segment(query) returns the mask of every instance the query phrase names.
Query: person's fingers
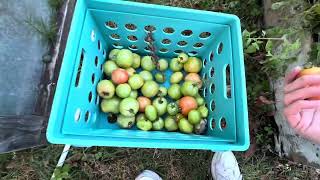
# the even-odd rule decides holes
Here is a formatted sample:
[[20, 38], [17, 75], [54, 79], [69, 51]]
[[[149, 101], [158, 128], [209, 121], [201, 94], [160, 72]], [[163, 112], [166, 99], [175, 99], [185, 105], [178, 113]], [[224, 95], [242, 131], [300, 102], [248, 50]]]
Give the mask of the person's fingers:
[[295, 67], [291, 72], [286, 75], [285, 80], [285, 85], [289, 84], [290, 83], [296, 79], [297, 75], [301, 72], [302, 68], [300, 67]]
[[302, 109], [301, 115], [302, 113], [301, 119], [299, 123], [296, 127], [296, 129], [298, 132], [303, 134], [305, 131], [305, 130], [309, 128], [313, 120], [314, 115], [316, 110], [314, 109], [304, 109], [303, 111]]
[[286, 94], [284, 98], [284, 104], [287, 105], [288, 105], [294, 102], [295, 101], [300, 100], [304, 100], [309, 98], [314, 97], [320, 96], [320, 86], [310, 86], [312, 87], [308, 87], [300, 89], [290, 93]]
[[320, 75], [308, 75], [301, 77], [296, 80], [293, 82], [285, 86], [285, 93], [291, 92], [296, 90], [299, 89], [309, 86], [320, 85]]
[[320, 130], [319, 132], [320, 126], [320, 108], [316, 110], [314, 114], [313, 119], [309, 127], [305, 130], [304, 135], [304, 136], [310, 140], [315, 142], [316, 143], [320, 144]]
[[296, 114], [286, 116], [287, 120], [287, 121], [291, 127], [295, 129], [297, 126], [298, 125], [299, 125], [301, 118], [301, 117], [300, 113], [296, 113]]
[[287, 106], [284, 110], [284, 114], [288, 117], [290, 115], [294, 115], [300, 112], [301, 112], [302, 109], [307, 109], [316, 108], [314, 109], [320, 108], [320, 100], [299, 100]]
[[319, 107], [316, 111], [315, 109], [314, 115], [312, 121], [310, 125], [305, 131], [307, 131], [313, 127], [317, 126], [317, 123], [319, 126], [320, 122], [320, 109]]

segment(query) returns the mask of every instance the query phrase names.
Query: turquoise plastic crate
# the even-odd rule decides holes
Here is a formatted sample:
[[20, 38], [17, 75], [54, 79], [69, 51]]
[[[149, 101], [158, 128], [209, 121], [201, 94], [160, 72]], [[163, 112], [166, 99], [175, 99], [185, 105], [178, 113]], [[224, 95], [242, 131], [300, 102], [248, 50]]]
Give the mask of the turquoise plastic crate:
[[[187, 9], [123, 1], [99, 0], [78, 0], [75, 9], [57, 86], [46, 136], [51, 143], [76, 145], [81, 146], [107, 146], [130, 147], [158, 148], [193, 149], [224, 150], [246, 150], [249, 145], [249, 135], [244, 63], [242, 45], [240, 22], [237, 16], [227, 14]], [[153, 131], [146, 132], [132, 129], [127, 130], [121, 129], [115, 124], [108, 123], [106, 114], [101, 112], [99, 108], [99, 98], [96, 92], [96, 84], [103, 78], [102, 65], [111, 49], [124, 47], [143, 55], [149, 54], [145, 38], [148, 31], [152, 31], [159, 56], [170, 59], [182, 51], [195, 55], [203, 59], [203, 68], [201, 74], [206, 80], [203, 95], [210, 110], [208, 119], [209, 127], [206, 135], [190, 135], [177, 132]]]

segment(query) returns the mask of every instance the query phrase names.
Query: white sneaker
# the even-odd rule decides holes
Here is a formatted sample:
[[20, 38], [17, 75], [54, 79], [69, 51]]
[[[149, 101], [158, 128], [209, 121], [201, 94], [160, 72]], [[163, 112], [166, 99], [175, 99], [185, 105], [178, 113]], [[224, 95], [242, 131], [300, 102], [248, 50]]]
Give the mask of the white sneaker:
[[212, 176], [214, 180], [242, 180], [242, 175], [241, 175], [237, 160], [236, 159], [234, 155], [231, 151], [227, 151], [229, 152], [216, 152], [212, 160], [211, 166], [211, 170]]
[[144, 170], [141, 174], [136, 177], [135, 180], [162, 180], [162, 178], [156, 173], [152, 171], [148, 170]]

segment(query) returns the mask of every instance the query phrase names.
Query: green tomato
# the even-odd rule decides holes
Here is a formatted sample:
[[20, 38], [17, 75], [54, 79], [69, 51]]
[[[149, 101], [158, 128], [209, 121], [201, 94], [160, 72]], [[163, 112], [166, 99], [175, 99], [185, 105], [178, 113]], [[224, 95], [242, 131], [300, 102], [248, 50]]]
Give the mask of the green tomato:
[[191, 81], [186, 81], [182, 84], [181, 89], [181, 93], [185, 96], [196, 96], [198, 93], [199, 89], [196, 83], [195, 83]]
[[187, 62], [184, 65], [184, 70], [187, 72], [192, 73], [196, 73], [200, 72], [202, 67], [202, 63], [201, 60], [195, 57], [189, 57]]
[[111, 81], [107, 80], [103, 80], [99, 82], [97, 86], [97, 91], [100, 97], [107, 99], [109, 99], [113, 97], [115, 93], [115, 87]]
[[110, 99], [103, 99], [101, 102], [100, 107], [102, 111], [103, 112], [108, 113], [112, 113], [116, 114], [119, 113], [119, 109], [120, 101], [121, 101], [117, 96], [116, 98], [115, 96]]
[[147, 71], [142, 71], [138, 74], [145, 80], [143, 81], [148, 81], [153, 80], [153, 76], [152, 76], [151, 72]]
[[163, 71], [167, 70], [168, 66], [168, 64], [167, 60], [163, 59], [160, 59], [158, 62], [159, 67], [159, 71]]
[[153, 125], [152, 126], [152, 122], [146, 119], [141, 119], [137, 121], [137, 128], [144, 131], [148, 131], [151, 130]]
[[166, 118], [164, 122], [164, 125], [168, 132], [169, 131], [174, 131], [178, 130], [178, 126], [177, 122], [176, 122], [174, 117], [170, 116], [166, 117]]
[[136, 116], [136, 120], [137, 122], [141, 120], [147, 120], [146, 116], [144, 115], [146, 114], [141, 113]]
[[186, 63], [188, 59], [189, 58], [187, 54], [183, 53], [180, 53], [178, 56], [178, 61], [183, 64], [184, 63]]
[[135, 98], [135, 100], [138, 96], [138, 92], [136, 90], [132, 90], [129, 96], [130, 97]]
[[175, 72], [171, 75], [170, 79], [170, 83], [173, 84], [178, 84], [183, 78], [183, 73], [181, 72]]
[[133, 54], [133, 62], [132, 67], [136, 69], [140, 67], [141, 62], [141, 58], [138, 54], [134, 53]]
[[143, 95], [143, 96], [151, 98], [152, 97], [156, 96], [159, 90], [159, 85], [154, 81], [146, 81], [143, 86], [142, 85], [141, 91]]
[[136, 70], [131, 67], [128, 68], [124, 70], [128, 71], [127, 72], [129, 76], [130, 77], [135, 74]]
[[119, 84], [116, 88], [116, 92], [117, 96], [119, 96], [121, 98], [125, 98], [129, 97], [129, 96], [131, 92], [131, 88], [129, 84], [125, 83], [123, 84]]
[[172, 102], [168, 104], [167, 107], [167, 111], [169, 115], [176, 115], [179, 111], [178, 103], [177, 105], [175, 102]]
[[152, 122], [156, 120], [158, 116], [156, 108], [152, 105], [147, 105], [145, 109], [145, 114], [148, 120], [152, 121]]
[[155, 76], [155, 80], [159, 83], [164, 83], [165, 81], [165, 75], [162, 73], [156, 73]]
[[196, 125], [196, 124], [200, 123], [201, 119], [201, 115], [199, 111], [195, 110], [191, 110], [188, 114], [188, 120], [191, 124]]
[[180, 113], [179, 113], [175, 115], [175, 119], [177, 123], [178, 122], [185, 117]]
[[163, 86], [161, 86], [160, 85], [159, 90], [158, 96], [161, 97], [165, 97], [167, 94], [167, 88]]
[[107, 61], [106, 61], [103, 66], [103, 70], [106, 75], [110, 77], [113, 71], [118, 68], [118, 67], [114, 61], [109, 61], [111, 60]]
[[183, 68], [183, 64], [179, 63], [178, 58], [173, 58], [170, 62], [170, 69], [175, 72], [179, 71]]
[[164, 126], [164, 121], [160, 116], [157, 121], [156, 119], [156, 121], [152, 123], [152, 129], [155, 130], [162, 130]]
[[177, 84], [173, 84], [169, 87], [168, 91], [168, 94], [171, 98], [175, 100], [180, 99], [182, 95], [181, 96], [180, 86]]
[[139, 109], [139, 104], [137, 100], [133, 98], [129, 97], [124, 99], [120, 102], [120, 112], [122, 115], [130, 117], [135, 116], [136, 112], [137, 113]]
[[167, 109], [167, 106], [168, 104], [166, 99], [162, 97], [157, 97], [159, 98], [154, 99], [152, 103], [152, 104], [156, 109], [159, 116], [161, 116], [165, 114]]
[[155, 65], [153, 61], [151, 56], [144, 56], [141, 60], [141, 67], [145, 70], [150, 71], [154, 70], [156, 66]]
[[196, 97], [196, 99], [198, 106], [201, 106], [205, 104], [205, 102], [204, 98], [200, 97]]
[[199, 107], [198, 110], [199, 111], [202, 118], [207, 118], [208, 116], [209, 111], [207, 107], [204, 105], [203, 105]]
[[202, 97], [199, 93], [199, 92], [193, 97], [197, 98], [201, 98]]
[[132, 89], [136, 90], [142, 87], [144, 83], [144, 80], [139, 74], [135, 74], [133, 75], [129, 78], [128, 82]]
[[131, 51], [127, 49], [122, 49], [118, 52], [116, 62], [119, 67], [124, 68], [128, 68], [132, 66], [133, 62], [133, 55]]
[[135, 123], [135, 118], [134, 116], [130, 117], [126, 116], [120, 114], [117, 119], [117, 124], [122, 128], [131, 128]]
[[178, 124], [179, 129], [182, 133], [186, 133], [189, 134], [193, 132], [193, 125], [190, 123], [189, 122], [187, 119], [184, 118], [180, 119], [180, 120]]
[[114, 49], [110, 51], [109, 56], [108, 56], [110, 60], [115, 61], [117, 58], [117, 54], [118, 54], [120, 50], [118, 49]]

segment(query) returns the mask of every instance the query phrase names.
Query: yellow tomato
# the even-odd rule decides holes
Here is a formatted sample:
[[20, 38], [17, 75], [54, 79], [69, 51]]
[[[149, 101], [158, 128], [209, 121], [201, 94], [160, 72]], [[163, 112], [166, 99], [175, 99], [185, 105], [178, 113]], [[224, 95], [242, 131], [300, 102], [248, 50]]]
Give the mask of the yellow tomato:
[[[310, 68], [302, 70], [298, 76], [301, 77], [307, 75], [316, 75], [316, 74], [320, 75], [320, 67], [314, 67]], [[308, 98], [311, 100], [320, 100], [320, 96], [318, 97]]]

